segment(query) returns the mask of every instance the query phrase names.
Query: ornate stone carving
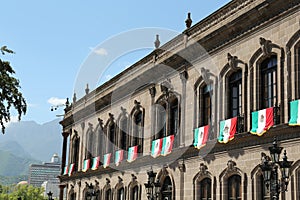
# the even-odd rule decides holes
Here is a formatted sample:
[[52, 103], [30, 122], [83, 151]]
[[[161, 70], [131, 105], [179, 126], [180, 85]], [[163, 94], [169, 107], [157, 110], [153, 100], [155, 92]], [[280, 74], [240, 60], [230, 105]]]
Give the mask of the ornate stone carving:
[[106, 179], [106, 185], [109, 185], [110, 183], [110, 181], [107, 177]]
[[208, 70], [210, 69], [205, 69], [203, 66], [201, 69], [201, 74], [204, 81], [207, 85], [212, 83], [211, 75], [212, 76], [214, 75]]
[[136, 181], [137, 179], [137, 177], [133, 174], [131, 174], [132, 178], [132, 182]]
[[112, 122], [114, 119], [114, 115], [111, 113], [109, 113], [109, 117]]
[[122, 183], [123, 179], [119, 176], [118, 177], [118, 183]]
[[209, 174], [208, 173], [207, 169], [209, 168], [203, 163], [201, 163], [199, 169], [199, 175], [202, 176]]
[[171, 83], [171, 80], [167, 78], [166, 80], [162, 82], [160, 86], [161, 88], [161, 92], [165, 94], [168, 94], [169, 90], [173, 90], [173, 87]]
[[272, 49], [272, 42], [270, 40], [266, 40], [265, 38], [260, 37], [259, 40], [259, 44], [260, 42], [262, 52], [264, 56], [270, 56]]
[[126, 109], [121, 106], [121, 109], [122, 115], [126, 115]]
[[188, 72], [185, 70], [180, 73], [180, 78], [182, 81], [183, 83], [183, 81], [186, 82], [188, 78]]
[[98, 122], [101, 128], [102, 126], [103, 128], [103, 120], [99, 118], [98, 117]]
[[229, 160], [227, 164], [227, 172], [236, 172], [237, 171], [236, 164], [234, 161], [230, 160]]
[[140, 110], [141, 106], [140, 104], [142, 104], [136, 100], [134, 100], [135, 108], [136, 110]]
[[186, 172], [186, 167], [183, 161], [182, 163], [178, 163], [178, 168], [180, 171], [181, 172]]
[[238, 66], [239, 60], [237, 56], [232, 56], [229, 52], [227, 55], [228, 63], [229, 67], [233, 70], [235, 71], [239, 69]]
[[156, 94], [156, 89], [154, 85], [153, 87], [149, 88], [149, 91], [152, 98], [154, 98]]

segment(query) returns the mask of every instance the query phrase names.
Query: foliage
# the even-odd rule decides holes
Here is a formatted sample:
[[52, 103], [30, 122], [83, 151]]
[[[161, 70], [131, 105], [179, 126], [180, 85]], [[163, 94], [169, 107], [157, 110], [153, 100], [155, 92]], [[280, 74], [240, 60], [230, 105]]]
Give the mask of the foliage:
[[34, 187], [30, 185], [18, 185], [6, 186], [0, 185], [0, 199], [11, 200], [15, 200], [21, 197], [22, 200], [30, 200], [34, 199], [35, 200], [43, 200], [48, 199], [43, 196], [43, 192], [44, 192], [43, 188], [35, 187]]
[[[11, 107], [14, 107], [17, 111], [19, 120], [21, 119], [21, 115], [26, 113], [27, 106], [22, 94], [19, 90], [20, 88], [19, 80], [12, 76], [15, 72], [8, 61], [2, 61], [0, 58], [0, 123], [2, 128], [2, 132], [4, 135], [5, 129], [5, 122], [9, 122], [10, 120], [10, 112]], [[5, 53], [15, 53], [11, 50], [10, 50], [5, 46], [4, 46], [0, 48], [2, 55], [5, 55]]]

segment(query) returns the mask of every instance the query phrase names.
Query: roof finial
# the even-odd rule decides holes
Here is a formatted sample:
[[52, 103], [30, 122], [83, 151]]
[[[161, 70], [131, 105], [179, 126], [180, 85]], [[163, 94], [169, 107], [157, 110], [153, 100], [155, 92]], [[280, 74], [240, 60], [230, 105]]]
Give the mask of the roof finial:
[[190, 28], [192, 23], [191, 14], [189, 11], [186, 21], [185, 19], [186, 27], [189, 28]]
[[160, 43], [159, 36], [157, 33], [156, 38], [155, 42], [154, 42], [156, 50], [158, 47], [159, 49]]
[[73, 103], [75, 103], [77, 99], [76, 94], [74, 91], [73, 98]]
[[89, 87], [88, 83], [87, 83], [85, 91], [86, 95], [89, 93]]

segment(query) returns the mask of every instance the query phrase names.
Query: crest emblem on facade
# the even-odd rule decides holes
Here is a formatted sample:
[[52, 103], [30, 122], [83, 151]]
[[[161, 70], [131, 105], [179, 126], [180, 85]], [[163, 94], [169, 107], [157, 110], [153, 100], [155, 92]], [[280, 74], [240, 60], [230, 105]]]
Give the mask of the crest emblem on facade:
[[263, 122], [264, 120], [264, 115], [261, 115], [260, 118], [260, 122]]

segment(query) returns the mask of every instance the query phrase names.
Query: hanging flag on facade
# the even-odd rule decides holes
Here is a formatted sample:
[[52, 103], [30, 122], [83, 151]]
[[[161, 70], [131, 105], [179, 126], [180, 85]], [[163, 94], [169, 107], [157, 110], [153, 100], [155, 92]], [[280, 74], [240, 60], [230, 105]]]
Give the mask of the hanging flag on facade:
[[124, 150], [118, 150], [117, 152], [116, 150], [115, 157], [115, 164], [117, 167], [120, 163], [121, 161], [122, 163], [123, 158]]
[[207, 141], [209, 132], [209, 125], [204, 126], [199, 128], [196, 128], [194, 131], [194, 147], [198, 149], [199, 149], [205, 145]]
[[82, 171], [85, 172], [89, 169], [90, 165], [90, 159], [86, 159], [85, 161], [84, 159], [83, 167]]
[[233, 139], [236, 132], [237, 122], [237, 117], [235, 117], [233, 118], [221, 121], [220, 124], [220, 133], [218, 139], [219, 142], [222, 143], [226, 143]]
[[162, 141], [163, 139], [161, 138], [159, 139], [153, 140], [152, 143], [151, 152], [151, 156], [155, 158], [159, 156], [161, 152], [162, 148]]
[[296, 101], [291, 101], [290, 104], [290, 115], [289, 126], [300, 126], [300, 100], [294, 100]]
[[111, 153], [108, 153], [104, 155], [103, 167], [105, 168], [109, 166], [110, 165]]
[[100, 161], [100, 156], [96, 157], [94, 157], [93, 160], [93, 164], [91, 168], [93, 170], [94, 170], [98, 169]]
[[273, 107], [271, 107], [269, 108], [253, 112], [252, 113], [252, 128], [250, 132], [251, 133], [256, 135], [261, 136], [269, 129], [274, 125], [273, 112]]
[[68, 175], [71, 176], [73, 172], [74, 168], [74, 163], [73, 163], [71, 164], [70, 165], [70, 169], [69, 167]]
[[163, 139], [163, 143], [162, 148], [161, 155], [165, 156], [171, 153], [173, 145], [174, 137], [174, 135], [169, 135], [171, 136], [168, 136], [164, 138]]
[[67, 175], [68, 173], [68, 166], [65, 166], [64, 169], [63, 175]]
[[134, 161], [135, 159], [136, 161], [137, 155], [138, 146], [132, 146], [134, 147], [130, 147], [128, 150], [128, 157], [127, 161], [130, 162]]

